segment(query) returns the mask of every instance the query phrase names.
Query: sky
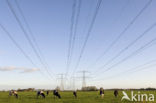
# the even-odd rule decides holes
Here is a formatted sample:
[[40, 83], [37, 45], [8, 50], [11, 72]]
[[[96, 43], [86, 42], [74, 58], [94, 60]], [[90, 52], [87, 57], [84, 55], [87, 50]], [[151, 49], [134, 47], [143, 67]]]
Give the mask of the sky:
[[[67, 70], [68, 53], [70, 33], [74, 0], [8, 0], [15, 12], [25, 30], [36, 48], [35, 42], [36, 41], [41, 52], [41, 58], [48, 64], [48, 68], [45, 68], [35, 54], [18, 23], [15, 17], [11, 11], [7, 3], [7, 0], [0, 0], [0, 22], [10, 34], [27, 55], [31, 58], [35, 65], [32, 64], [23, 54], [11, 40], [2, 28], [0, 28], [0, 90], [9, 89], [26, 88], [30, 87], [52, 89], [60, 85], [60, 74], [65, 74]], [[129, 57], [128, 56], [156, 37], [156, 27], [154, 27], [135, 43], [113, 61], [111, 59], [113, 58], [122, 50], [135, 40], [135, 39], [156, 22], [156, 1], [153, 0], [149, 5], [126, 31], [117, 42], [110, 47], [111, 43], [117, 38], [120, 34], [150, 0], [102, 0], [100, 7], [97, 14], [87, 42], [78, 67], [75, 72], [75, 82], [76, 88], [80, 88], [82, 85], [82, 71], [84, 70], [88, 71], [86, 74], [86, 82], [87, 86], [97, 85], [97, 87], [112, 88], [137, 88], [156, 87], [155, 73], [156, 73], [155, 67], [156, 61], [156, 41], [152, 42], [152, 44], [136, 55]], [[68, 74], [66, 79], [64, 79], [65, 88], [72, 88], [72, 82], [71, 78], [81, 52], [82, 47], [84, 44], [87, 33], [91, 24], [98, 0], [82, 0], [78, 19], [77, 30], [75, 38], [75, 43]], [[17, 6], [15, 1], [17, 1], [30, 28], [35, 38], [35, 40], [32, 37]], [[128, 57], [128, 59], [115, 66], [115, 64]], [[144, 67], [140, 66], [149, 62], [149, 64]], [[113, 67], [110, 70], [105, 72], [109, 67]], [[109, 51], [102, 56], [102, 54], [107, 50]], [[76, 5], [78, 5], [78, 0], [77, 0]], [[96, 61], [100, 57], [97, 63]], [[126, 71], [130, 69], [130, 72]], [[106, 66], [105, 64], [109, 62]]]

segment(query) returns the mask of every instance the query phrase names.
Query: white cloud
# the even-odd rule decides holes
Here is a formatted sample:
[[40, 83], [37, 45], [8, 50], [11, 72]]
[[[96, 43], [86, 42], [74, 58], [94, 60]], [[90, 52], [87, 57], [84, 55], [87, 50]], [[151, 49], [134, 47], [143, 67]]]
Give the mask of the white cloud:
[[25, 69], [20, 73], [29, 73], [37, 71], [38, 71], [40, 70], [36, 68], [33, 68], [29, 69]]
[[0, 67], [0, 71], [10, 71], [17, 70], [17, 68], [15, 67]]
[[14, 71], [17, 70], [22, 72], [20, 73], [29, 73], [37, 71], [39, 71], [39, 69], [37, 68], [31, 68], [17, 67], [10, 66], [8, 67], [0, 67], [0, 71]]

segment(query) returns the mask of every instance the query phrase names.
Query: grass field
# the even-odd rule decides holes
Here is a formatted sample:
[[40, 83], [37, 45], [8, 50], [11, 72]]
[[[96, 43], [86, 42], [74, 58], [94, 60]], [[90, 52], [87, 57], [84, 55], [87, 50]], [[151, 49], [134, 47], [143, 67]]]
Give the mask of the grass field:
[[[17, 99], [14, 97], [13, 96], [11, 97], [8, 96], [9, 93], [7, 92], [0, 92], [0, 103], [137, 103], [135, 102], [123, 101], [121, 102], [121, 100], [122, 96], [123, 96], [121, 91], [119, 91], [119, 95], [118, 98], [115, 98], [113, 94], [113, 91], [105, 91], [105, 95], [103, 99], [99, 96], [99, 92], [78, 92], [77, 95], [78, 93], [78, 98], [76, 99], [73, 97], [72, 92], [60, 92], [60, 93], [62, 97], [62, 99], [54, 99], [52, 92], [50, 92], [50, 94], [44, 99], [42, 98], [36, 99], [36, 92], [21, 92], [17, 93], [19, 94], [19, 99]], [[151, 93], [156, 95], [156, 91], [141, 91], [141, 93], [147, 93], [147, 94]], [[155, 102], [137, 102], [138, 103], [156, 103], [156, 99]], [[129, 94], [127, 95], [130, 95], [130, 91], [125, 91]], [[136, 91], [135, 91], [136, 93], [138, 92]]]

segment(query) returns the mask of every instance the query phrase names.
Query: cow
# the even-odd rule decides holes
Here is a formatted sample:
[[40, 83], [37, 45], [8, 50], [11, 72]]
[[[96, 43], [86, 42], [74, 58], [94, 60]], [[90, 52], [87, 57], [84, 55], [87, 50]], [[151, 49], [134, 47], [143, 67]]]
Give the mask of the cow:
[[104, 96], [104, 89], [102, 88], [100, 88], [100, 95], [102, 99]]
[[37, 91], [37, 98], [40, 96], [42, 96], [42, 98], [45, 98], [45, 95], [43, 91]]
[[11, 91], [13, 90], [9, 91], [9, 96], [12, 96], [13, 95], [13, 91]]
[[40, 95], [40, 91], [37, 91], [37, 99]]
[[45, 97], [44, 91], [41, 91], [40, 94], [44, 99]]
[[9, 93], [9, 96], [13, 96], [12, 95], [16, 97], [18, 100], [18, 95], [17, 91], [12, 91], [12, 89]]
[[77, 92], [75, 91], [73, 91], [73, 94], [76, 99], [77, 97]]
[[9, 94], [9, 96], [13, 96], [12, 95], [16, 97], [18, 100], [18, 95], [17, 91], [10, 91]]
[[46, 92], [47, 96], [49, 95], [49, 91]]
[[61, 97], [58, 91], [56, 90], [53, 91], [54, 98], [55, 100], [55, 96], [59, 98], [60, 100], [61, 98]]
[[118, 91], [116, 90], [114, 90], [114, 96], [117, 97], [118, 95]]
[[18, 98], [18, 95], [17, 91], [14, 91], [13, 93], [16, 98]]

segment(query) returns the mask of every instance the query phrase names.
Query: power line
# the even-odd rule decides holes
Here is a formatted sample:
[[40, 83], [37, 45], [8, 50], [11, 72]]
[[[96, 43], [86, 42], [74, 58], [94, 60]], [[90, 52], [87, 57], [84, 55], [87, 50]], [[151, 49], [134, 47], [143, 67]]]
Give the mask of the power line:
[[72, 44], [71, 49], [71, 56], [72, 58], [74, 48], [76, 35], [77, 33], [77, 29], [79, 18], [81, 5], [82, 0], [79, 0], [78, 7], [78, 9], [76, 17], [75, 26], [74, 31]]
[[[76, 35], [77, 33], [77, 29], [79, 18], [80, 13], [81, 3], [83, 1], [79, 0], [78, 1], [77, 13], [76, 10], [76, 3], [77, 5], [76, 0], [74, 0], [73, 6], [72, 10], [73, 10], [71, 18], [71, 22], [70, 35], [69, 44], [68, 55], [67, 66], [66, 77], [68, 73], [68, 71], [70, 66], [73, 53], [75, 42]], [[75, 17], [75, 21], [74, 23], [74, 19]]]
[[78, 8], [76, 18], [74, 31], [73, 35], [73, 39], [71, 49], [71, 56], [72, 56], [75, 43], [76, 33], [77, 35], [77, 30], [79, 19], [80, 14], [81, 4], [82, 0], [77, 0], [79, 1], [78, 6], [77, 10]]
[[[101, 72], [100, 73], [100, 74], [106, 72], [110, 70], [116, 66], [122, 63], [132, 57], [136, 55], [146, 49], [153, 45], [152, 43], [156, 41], [156, 38], [153, 39], [144, 45], [140, 47], [140, 48], [133, 52], [129, 55], [118, 62], [106, 69], [105, 71]], [[99, 77], [99, 74], [98, 75]]]
[[102, 0], [98, 0], [96, 7], [96, 9], [93, 16], [92, 20], [87, 33], [85, 40], [80, 53], [79, 57], [74, 70], [72, 74], [73, 75], [74, 74], [78, 67], [82, 57], [87, 43], [90, 36], [90, 34], [92, 30], [94, 24], [99, 10], [100, 8], [100, 6], [102, 2]]
[[[125, 9], [129, 3], [130, 0], [127, 0], [125, 4], [124, 6], [123, 4], [123, 8], [122, 6], [121, 11], [118, 17], [119, 18], [114, 19], [113, 22], [114, 23], [110, 23], [113, 25], [116, 24], [116, 23], [119, 19], [123, 13]], [[97, 62], [101, 60], [103, 56], [101, 56], [97, 58], [94, 62], [95, 63], [90, 64], [86, 69], [86, 70], [90, 68], [91, 68], [97, 64]]]
[[21, 22], [15, 12], [12, 6], [9, 1], [10, 0], [6, 0], [7, 3], [10, 10], [14, 16], [20, 27], [24, 34], [24, 35], [28, 41], [34, 52], [37, 57], [41, 63], [44, 67], [50, 77], [53, 78], [53, 77], [45, 65], [40, 56], [35, 48], [35, 47], [32, 42], [30, 38], [29, 37], [29, 36], [23, 26]]
[[119, 15], [115, 20], [114, 18], [113, 23], [110, 24], [115, 24], [119, 19], [119, 17], [120, 19], [123, 14], [126, 8], [130, 3], [130, 0], [127, 0], [125, 4], [125, 5], [122, 6], [121, 11], [119, 14]]
[[[156, 64], [153, 65], [152, 63], [155, 63], [156, 61], [156, 60], [152, 60], [152, 61], [147, 62], [141, 65], [135, 67], [127, 70], [119, 73], [115, 75], [109, 76], [111, 77], [107, 77], [103, 79], [100, 80], [106, 80], [114, 78], [125, 75], [126, 74], [132, 73], [135, 72], [142, 70], [143, 70], [152, 66], [155, 66]], [[150, 65], [151, 63], [152, 65]], [[148, 67], [148, 65], [149, 65], [149, 66]]]
[[106, 66], [112, 62], [117, 58], [124, 52], [130, 48], [132, 46], [139, 40], [142, 38], [150, 31], [156, 26], [156, 23], [155, 23], [148, 28], [140, 35], [128, 45], [120, 51], [117, 55], [112, 58], [102, 66], [98, 69], [95, 71], [98, 71]]
[[152, 64], [154, 65], [150, 65], [146, 67], [138, 69], [134, 71], [129, 71], [132, 73], [140, 71], [146, 69], [150, 67], [156, 66], [156, 64]]
[[36, 66], [32, 60], [24, 51], [20, 46], [14, 39], [11, 35], [1, 23], [0, 22], [0, 26], [2, 29], [7, 35], [15, 45], [22, 53], [31, 63], [32, 64], [35, 66]]
[[[0, 26], [1, 28], [6, 34], [13, 43], [20, 51], [31, 64], [36, 67], [39, 68], [33, 61], [26, 53], [16, 41], [5, 27], [0, 23]], [[39, 70], [42, 76], [43, 75], [44, 77], [44, 74]], [[49, 78], [48, 77], [48, 79], [49, 79]]]
[[49, 68], [49, 66], [44, 57], [38, 44], [35, 38], [34, 34], [31, 29], [28, 22], [27, 21], [25, 16], [18, 2], [18, 0], [15, 0], [15, 2], [16, 6], [22, 17], [25, 23], [27, 28], [34, 43], [36, 47], [36, 48], [41, 56], [44, 62], [44, 64], [47, 65], [45, 66]]
[[[69, 66], [70, 62], [69, 64], [70, 60], [71, 48], [71, 44], [73, 35], [74, 21], [75, 16], [76, 4], [76, 0], [74, 0], [72, 8], [71, 22], [70, 29], [69, 42], [68, 52], [67, 57], [67, 70], [68, 72]], [[65, 73], [67, 74], [67, 72]]]
[[[149, 0], [145, 5], [140, 11], [132, 20], [123, 30], [117, 37], [108, 47], [96, 60], [95, 63], [91, 64], [91, 65], [95, 64], [100, 60], [101, 60], [102, 57], [114, 46], [117, 42], [126, 32], [136, 21], [139, 17], [149, 6], [153, 0]], [[90, 67], [90, 66], [89, 65], [89, 67]]]

